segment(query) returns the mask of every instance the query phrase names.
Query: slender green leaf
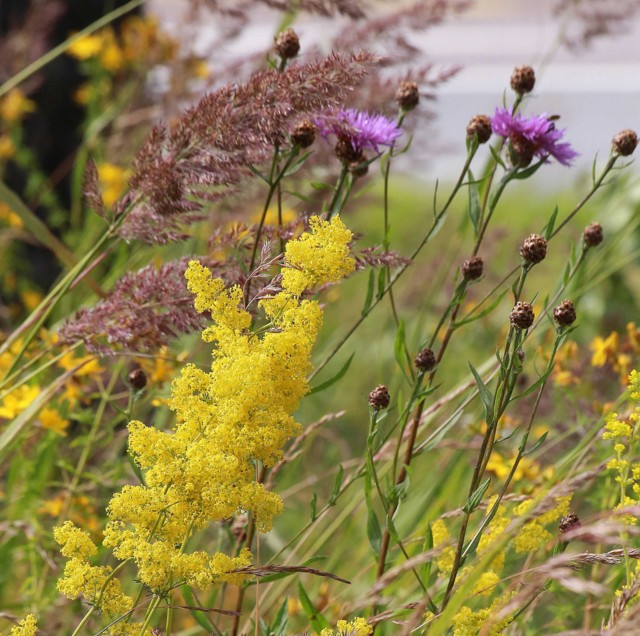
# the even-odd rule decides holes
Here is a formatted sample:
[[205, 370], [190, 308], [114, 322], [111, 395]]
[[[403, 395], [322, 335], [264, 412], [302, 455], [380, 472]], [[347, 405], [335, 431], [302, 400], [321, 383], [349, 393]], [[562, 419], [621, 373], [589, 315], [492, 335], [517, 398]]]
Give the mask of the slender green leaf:
[[276, 615], [269, 629], [269, 636], [286, 636], [288, 624], [288, 605], [289, 599], [286, 595], [285, 598]]
[[494, 416], [493, 409], [493, 396], [490, 390], [488, 389], [471, 363], [468, 363], [472, 374], [478, 388], [480, 398], [485, 408], [485, 418], [488, 425], [492, 425]]
[[463, 511], [468, 514], [476, 510], [482, 500], [483, 497], [491, 482], [491, 478], [487, 478], [471, 495], [463, 508]]
[[331, 495], [328, 502], [329, 505], [335, 505], [336, 502], [339, 495], [343, 480], [344, 472], [344, 467], [340, 464], [335, 478], [333, 487]]
[[[209, 633], [213, 632], [214, 626], [206, 612], [193, 609], [188, 610], [196, 622], [204, 629]], [[181, 592], [186, 605], [191, 607], [195, 607], [199, 604], [195, 600], [192, 589], [186, 585], [181, 585]]]
[[302, 584], [299, 581], [298, 586], [299, 600], [312, 627], [316, 632], [320, 633], [322, 629], [326, 629], [330, 628], [330, 625], [326, 618], [317, 610], [312, 602]]
[[481, 211], [481, 207], [479, 189], [477, 183], [474, 179], [473, 175], [469, 169], [470, 180], [468, 184], [469, 198], [469, 204], [468, 213], [474, 229], [475, 236], [477, 237], [478, 233], [478, 225]]
[[307, 395], [310, 395], [318, 393], [328, 388], [341, 379], [345, 375], [349, 368], [354, 357], [355, 353], [352, 353], [351, 355], [342, 367], [335, 376], [311, 389]]
[[374, 294], [375, 280], [375, 272], [372, 268], [369, 273], [369, 277], [367, 289], [367, 294], [365, 300], [364, 306], [361, 313], [362, 317], [366, 317], [370, 310], [373, 299]]

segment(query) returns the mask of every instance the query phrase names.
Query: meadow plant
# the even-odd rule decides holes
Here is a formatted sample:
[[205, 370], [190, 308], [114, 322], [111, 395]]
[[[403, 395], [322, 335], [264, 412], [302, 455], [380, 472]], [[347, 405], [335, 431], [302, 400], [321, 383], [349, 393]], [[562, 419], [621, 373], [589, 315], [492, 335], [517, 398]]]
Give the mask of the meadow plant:
[[[62, 46], [85, 78], [73, 97], [84, 109], [86, 137], [73, 163], [70, 193], [54, 189], [21, 132], [38, 107], [19, 86], [39, 65], [0, 86], [0, 170], [25, 170], [30, 179], [0, 185], [0, 231], [47, 248], [56, 264], [52, 284], [38, 294], [16, 275], [6, 274], [0, 366], [0, 455], [3, 467], [0, 569], [3, 633], [19, 636], [42, 634], [231, 634], [354, 636], [400, 634], [636, 633], [640, 588], [635, 541], [640, 507], [639, 417], [640, 413], [640, 329], [631, 319], [639, 301], [624, 276], [637, 277], [639, 224], [627, 170], [639, 139], [633, 130], [609, 131], [610, 156], [593, 164], [591, 179], [549, 211], [535, 181], [548, 169], [572, 170], [580, 144], [553, 116], [529, 112], [537, 80], [532, 66], [516, 65], [502, 104], [491, 114], [474, 114], [458, 137], [466, 152], [458, 178], [434, 186], [428, 215], [414, 212], [423, 199], [392, 179], [407, 157], [417, 122], [431, 119], [423, 99], [456, 71], [421, 66], [392, 75], [412, 50], [400, 30], [433, 27], [469, 3], [425, 1], [379, 16], [368, 16], [364, 2], [308, 0], [297, 9], [355, 20], [336, 40], [343, 50], [309, 54], [294, 27], [280, 30], [263, 58], [248, 57], [229, 67], [237, 74], [161, 124], [144, 118], [127, 144], [110, 130], [137, 113], [126, 109], [154, 67], [174, 64], [181, 88], [204, 80], [203, 63], [146, 17], [108, 25], [128, 10], [120, 8]], [[592, 308], [617, 302], [606, 282], [626, 292], [613, 318]], [[633, 209], [619, 224], [607, 222], [613, 205]], [[265, 2], [292, 23], [295, 12], [286, 2]], [[377, 35], [374, 52], [358, 50], [364, 33]], [[211, 5], [244, 25], [246, 11]]]

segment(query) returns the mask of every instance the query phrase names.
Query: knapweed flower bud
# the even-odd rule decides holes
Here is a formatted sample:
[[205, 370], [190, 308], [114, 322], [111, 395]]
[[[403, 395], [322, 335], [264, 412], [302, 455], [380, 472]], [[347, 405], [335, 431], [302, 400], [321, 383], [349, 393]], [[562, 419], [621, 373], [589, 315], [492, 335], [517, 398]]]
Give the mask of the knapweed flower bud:
[[567, 326], [573, 324], [576, 319], [576, 310], [571, 300], [565, 300], [554, 309], [553, 316], [555, 321], [561, 326]]
[[612, 148], [614, 152], [622, 156], [628, 156], [632, 154], [637, 146], [638, 142], [637, 134], [633, 130], [627, 129], [616, 134], [612, 141]]
[[603, 240], [603, 228], [599, 223], [595, 222], [587, 226], [583, 232], [583, 239], [585, 246], [590, 247], [594, 247], [600, 244]]
[[528, 329], [533, 323], [535, 316], [531, 305], [526, 302], [518, 301], [510, 313], [510, 321], [513, 326], [523, 330]]
[[364, 154], [363, 154], [360, 160], [352, 163], [349, 166], [349, 171], [354, 178], [358, 178], [366, 176], [369, 170], [369, 165]]
[[467, 137], [471, 140], [476, 134], [478, 143], [483, 144], [487, 142], [491, 137], [492, 131], [491, 121], [489, 117], [485, 115], [475, 115], [470, 121], [466, 129]]
[[131, 387], [136, 390], [142, 390], [147, 384], [147, 376], [144, 371], [140, 368], [136, 368], [131, 371], [128, 376], [128, 381]]
[[510, 159], [513, 166], [519, 168], [526, 168], [531, 162], [535, 154], [535, 148], [534, 144], [523, 136], [513, 136], [510, 138], [509, 149]]
[[518, 348], [516, 352], [516, 354], [520, 363], [523, 364], [525, 359], [525, 352], [522, 348]]
[[407, 111], [413, 110], [419, 102], [419, 95], [417, 83], [409, 81], [402, 81], [399, 86], [396, 92], [395, 99], [402, 110]]
[[298, 36], [293, 29], [287, 29], [277, 35], [275, 39], [275, 47], [280, 57], [284, 60], [288, 60], [297, 56], [300, 50], [300, 42]]
[[512, 89], [517, 93], [521, 95], [531, 92], [535, 85], [535, 73], [533, 68], [527, 65], [522, 65], [515, 67], [511, 77], [510, 84]]
[[581, 523], [577, 514], [573, 513], [569, 513], [568, 515], [562, 518], [559, 524], [559, 529], [561, 533], [565, 533], [578, 528], [581, 527]]
[[478, 256], [473, 256], [462, 263], [462, 271], [464, 279], [468, 281], [478, 279], [482, 276], [484, 264], [482, 258]]
[[337, 158], [344, 164], [351, 164], [359, 162], [362, 158], [363, 154], [362, 150], [354, 147], [349, 138], [345, 137], [340, 137], [337, 142], [334, 151]]
[[520, 254], [525, 261], [530, 264], [536, 264], [541, 262], [546, 257], [547, 249], [547, 242], [545, 238], [537, 234], [532, 234], [525, 239], [520, 248]]
[[310, 120], [303, 120], [296, 125], [291, 132], [291, 139], [292, 143], [301, 147], [302, 148], [306, 148], [312, 145], [315, 140], [317, 128]]
[[390, 402], [390, 396], [387, 387], [383, 385], [380, 385], [370, 392], [369, 397], [369, 403], [372, 408], [376, 410], [379, 410], [387, 408]]
[[414, 362], [417, 369], [422, 372], [428, 372], [432, 370], [436, 364], [436, 358], [434, 353], [431, 349], [427, 347], [420, 351], [417, 355]]

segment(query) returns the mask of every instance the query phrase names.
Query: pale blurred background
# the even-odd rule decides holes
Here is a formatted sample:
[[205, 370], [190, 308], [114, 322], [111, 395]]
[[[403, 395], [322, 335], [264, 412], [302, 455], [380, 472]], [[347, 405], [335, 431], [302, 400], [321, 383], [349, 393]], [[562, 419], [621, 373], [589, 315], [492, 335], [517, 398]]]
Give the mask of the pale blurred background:
[[[429, 126], [429, 153], [420, 162], [411, 164], [414, 170], [446, 177], [459, 170], [464, 151], [462, 140], [467, 121], [476, 113], [492, 114], [501, 101], [514, 65], [525, 63], [535, 67], [538, 79], [534, 95], [525, 108], [529, 114], [545, 113], [562, 115], [557, 126], [567, 129], [566, 137], [581, 154], [573, 171], [555, 165], [544, 171], [544, 179], [548, 186], [567, 185], [567, 180], [590, 170], [594, 155], [607, 156], [611, 137], [622, 128], [640, 128], [640, 14], [637, 0], [562, 2], [558, 0], [477, 0], [468, 9], [421, 33], [408, 33], [406, 39], [426, 53], [425, 59], [443, 68], [458, 65], [463, 67], [459, 74], [437, 90], [437, 101], [431, 105], [438, 119]], [[217, 45], [221, 19], [204, 10], [196, 24], [184, 17], [185, 6], [175, 0], [150, 0], [149, 10], [157, 14], [165, 28], [190, 39], [195, 51], [209, 58], [214, 72], [226, 60], [268, 48], [281, 18], [280, 14], [263, 7], [254, 8], [251, 23], [221, 48]], [[328, 37], [349, 24], [348, 19], [302, 16], [295, 24], [305, 46], [315, 45], [326, 48]], [[626, 18], [607, 23], [613, 33], [594, 38], [586, 45], [578, 41], [588, 26], [578, 17], [581, 12], [603, 11]], [[385, 12], [408, 3], [377, 2], [377, 11]], [[561, 5], [571, 5], [573, 13], [558, 15], [555, 10]], [[574, 47], [563, 44], [563, 38], [575, 41]], [[362, 42], [364, 48], [372, 43]]]

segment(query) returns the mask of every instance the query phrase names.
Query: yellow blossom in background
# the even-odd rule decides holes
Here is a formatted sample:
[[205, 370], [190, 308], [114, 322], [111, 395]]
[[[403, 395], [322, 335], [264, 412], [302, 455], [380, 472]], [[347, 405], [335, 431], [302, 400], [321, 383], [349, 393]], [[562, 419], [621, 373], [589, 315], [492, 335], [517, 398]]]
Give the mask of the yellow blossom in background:
[[10, 227], [15, 228], [19, 228], [23, 227], [23, 223], [21, 217], [16, 213], [4, 202], [0, 202], [0, 219]]
[[76, 377], [89, 376], [94, 376], [100, 373], [104, 370], [100, 365], [98, 358], [94, 355], [81, 356], [77, 357], [74, 351], [69, 351], [57, 361], [57, 365], [66, 371], [76, 369], [74, 374]]
[[101, 35], [97, 33], [93, 33], [82, 37], [71, 44], [67, 49], [67, 53], [73, 57], [81, 61], [87, 60], [98, 55], [102, 48], [103, 42]]
[[361, 616], [350, 621], [340, 620], [337, 623], [335, 630], [328, 628], [322, 630], [319, 636], [367, 636], [373, 633], [373, 627]]
[[598, 336], [591, 343], [590, 348], [593, 352], [591, 362], [592, 366], [597, 367], [603, 366], [608, 362], [615, 363], [615, 355], [618, 349], [619, 343], [619, 337], [617, 332], [613, 332], [605, 339]]
[[438, 548], [444, 545], [439, 555], [436, 562], [440, 571], [445, 574], [449, 574], [451, 572], [455, 558], [455, 550], [453, 545], [445, 545], [452, 542], [451, 536], [443, 520], [439, 519], [432, 524], [431, 529], [434, 548]]
[[562, 370], [559, 366], [553, 373], [553, 379], [556, 385], [561, 387], [565, 387], [573, 385], [576, 385], [580, 383], [580, 379], [574, 375], [571, 371], [567, 370]]
[[36, 386], [31, 386], [23, 385], [18, 387], [13, 391], [4, 397], [0, 405], [0, 418], [12, 419], [28, 408], [40, 393], [40, 387]]
[[9, 123], [17, 123], [21, 121], [25, 115], [35, 111], [36, 106], [34, 102], [26, 97], [20, 89], [15, 88], [6, 95], [0, 99], [0, 120]]
[[497, 636], [503, 632], [512, 620], [511, 616], [499, 617], [499, 613], [508, 603], [513, 593], [505, 593], [494, 600], [489, 607], [475, 611], [466, 606], [461, 607], [453, 619], [454, 636], [477, 636], [479, 633], [487, 636]]
[[103, 203], [107, 208], [111, 208], [125, 191], [129, 175], [128, 171], [114, 164], [103, 162], [97, 164], [98, 175], [102, 193]]
[[20, 293], [20, 298], [24, 306], [27, 311], [33, 311], [40, 303], [43, 297], [41, 292], [34, 290], [26, 290]]
[[[278, 210], [277, 206], [270, 206], [267, 211], [264, 223], [268, 225], [278, 226]], [[287, 224], [296, 220], [297, 218], [297, 214], [295, 210], [291, 208], [282, 208], [282, 223]], [[259, 223], [262, 217], [263, 210], [256, 210], [250, 220], [254, 223]]]
[[[570, 508], [571, 496], [559, 497], [555, 502], [557, 504], [550, 510], [525, 523], [519, 531], [512, 541], [516, 553], [532, 552], [542, 547], [552, 538], [551, 534], [544, 526], [553, 522], [568, 514]], [[534, 502], [532, 498], [523, 502], [514, 508], [514, 515], [520, 516], [527, 514]]]
[[37, 632], [37, 622], [35, 617], [33, 614], [29, 614], [27, 617], [18, 623], [19, 624], [11, 629], [10, 636], [36, 636]]
[[67, 419], [63, 418], [56, 410], [46, 407], [40, 412], [39, 417], [42, 427], [51, 430], [60, 435], [65, 436], [67, 435], [66, 429], [67, 429], [70, 423]]
[[5, 160], [13, 158], [15, 155], [16, 149], [14, 144], [10, 137], [3, 133], [0, 137], [0, 160]]

